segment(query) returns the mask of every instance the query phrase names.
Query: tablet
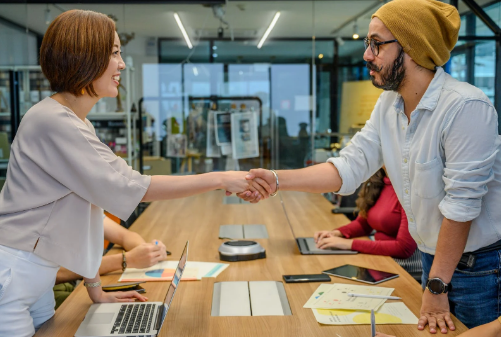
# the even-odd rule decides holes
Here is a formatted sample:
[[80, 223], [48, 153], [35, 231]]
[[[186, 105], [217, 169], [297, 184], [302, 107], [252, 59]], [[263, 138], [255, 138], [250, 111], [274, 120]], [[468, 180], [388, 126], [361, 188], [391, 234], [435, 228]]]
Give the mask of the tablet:
[[385, 281], [398, 277], [400, 275], [381, 271], [347, 264], [339, 267], [323, 271], [324, 274], [326, 274], [348, 279], [362, 282], [372, 284], [378, 284]]

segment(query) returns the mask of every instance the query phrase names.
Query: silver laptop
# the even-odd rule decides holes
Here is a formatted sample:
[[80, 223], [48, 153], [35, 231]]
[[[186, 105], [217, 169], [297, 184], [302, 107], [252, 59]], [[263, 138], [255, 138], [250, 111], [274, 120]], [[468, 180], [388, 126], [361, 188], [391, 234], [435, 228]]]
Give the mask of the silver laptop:
[[76, 337], [126, 336], [131, 337], [146, 337], [157, 336], [162, 326], [181, 278], [186, 265], [188, 253], [188, 242], [187, 242], [170, 285], [166, 294], [164, 302], [113, 303], [93, 304], [87, 313], [85, 318], [74, 335]]
[[302, 237], [296, 238], [293, 228], [291, 224], [281, 195], [279, 194], [283, 210], [287, 220], [289, 226], [298, 246], [300, 253], [304, 255], [346, 255], [357, 254], [357, 251], [349, 250], [343, 250], [334, 248], [328, 249], [321, 249], [317, 248], [313, 237]]

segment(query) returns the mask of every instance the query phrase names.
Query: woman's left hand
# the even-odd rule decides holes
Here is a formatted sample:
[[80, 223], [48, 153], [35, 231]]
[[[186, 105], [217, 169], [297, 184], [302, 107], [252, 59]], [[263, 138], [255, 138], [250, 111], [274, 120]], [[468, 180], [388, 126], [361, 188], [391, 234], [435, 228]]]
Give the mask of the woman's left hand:
[[316, 246], [320, 249], [337, 248], [337, 249], [350, 250], [352, 249], [352, 244], [353, 240], [351, 239], [342, 238], [335, 236], [329, 236], [331, 237], [327, 237], [323, 238], [317, 242]]
[[142, 295], [135, 291], [115, 292], [106, 292], [102, 291], [101, 296], [92, 300], [95, 303], [105, 303], [128, 302], [134, 302], [137, 300], [140, 302], [144, 302], [148, 300], [148, 298]]

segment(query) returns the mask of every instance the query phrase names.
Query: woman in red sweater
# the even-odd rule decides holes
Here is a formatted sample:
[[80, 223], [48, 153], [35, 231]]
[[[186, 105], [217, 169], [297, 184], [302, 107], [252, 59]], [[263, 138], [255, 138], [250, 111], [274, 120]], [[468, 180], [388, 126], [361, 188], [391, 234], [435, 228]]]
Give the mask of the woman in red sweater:
[[[318, 248], [324, 249], [328, 248], [349, 249], [368, 254], [383, 255], [404, 259], [408, 258], [416, 251], [417, 245], [409, 233], [406, 214], [399, 202], [389, 179], [383, 167], [364, 183], [356, 203], [359, 210], [359, 215], [354, 221], [347, 225], [331, 231], [324, 231], [316, 232], [314, 236]], [[353, 239], [362, 236], [367, 236], [376, 229], [375, 241]]]

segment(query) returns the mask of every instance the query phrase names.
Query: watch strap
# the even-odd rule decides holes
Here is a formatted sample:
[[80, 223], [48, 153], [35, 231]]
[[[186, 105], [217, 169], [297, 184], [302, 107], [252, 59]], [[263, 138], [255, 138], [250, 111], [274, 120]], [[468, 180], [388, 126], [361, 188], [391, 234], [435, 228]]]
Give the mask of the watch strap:
[[127, 264], [126, 260], [125, 251], [122, 251], [122, 271], [125, 271], [126, 267], [127, 269]]

